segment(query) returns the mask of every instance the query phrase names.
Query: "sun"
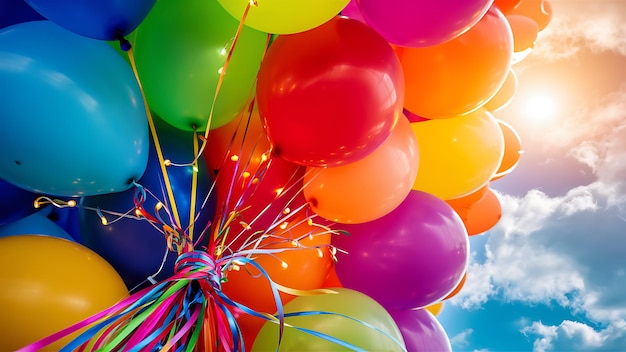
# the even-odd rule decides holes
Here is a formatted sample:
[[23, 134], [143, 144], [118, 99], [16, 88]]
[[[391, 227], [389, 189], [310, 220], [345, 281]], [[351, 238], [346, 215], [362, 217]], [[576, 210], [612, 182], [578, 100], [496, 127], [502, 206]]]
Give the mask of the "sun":
[[552, 94], [550, 94], [545, 92], [537, 93], [527, 96], [524, 102], [524, 111], [527, 118], [536, 121], [549, 121], [554, 119], [557, 114], [558, 103], [556, 97]]

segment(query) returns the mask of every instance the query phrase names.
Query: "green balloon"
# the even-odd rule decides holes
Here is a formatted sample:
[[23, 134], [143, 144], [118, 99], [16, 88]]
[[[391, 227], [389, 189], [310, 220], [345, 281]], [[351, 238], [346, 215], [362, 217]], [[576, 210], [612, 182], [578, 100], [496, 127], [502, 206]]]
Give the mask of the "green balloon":
[[[296, 327], [308, 329], [331, 336], [351, 345], [367, 351], [405, 351], [406, 347], [400, 331], [394, 320], [383, 307], [370, 297], [358, 291], [344, 288], [332, 288], [337, 294], [325, 294], [310, 296], [299, 296], [292, 300], [284, 306], [284, 313], [324, 311], [338, 314], [312, 314], [285, 318], [285, 323]], [[329, 340], [296, 329], [292, 327], [285, 326], [284, 334], [278, 351], [347, 351], [352, 350]], [[276, 351], [278, 345], [279, 325], [268, 321], [263, 325], [256, 338], [252, 347], [252, 351]]]
[[[168, 123], [180, 129], [191, 131], [195, 128], [199, 131], [206, 130], [213, 101], [220, 77], [220, 73], [227, 61], [229, 51], [233, 44], [240, 22], [223, 9], [217, 0], [159, 0], [145, 19], [135, 32], [133, 51], [140, 81], [143, 87], [149, 107]], [[242, 110], [250, 97], [266, 45], [268, 34], [244, 26], [237, 40], [219, 91], [213, 112], [209, 129], [213, 129], [224, 125], [233, 120]]]

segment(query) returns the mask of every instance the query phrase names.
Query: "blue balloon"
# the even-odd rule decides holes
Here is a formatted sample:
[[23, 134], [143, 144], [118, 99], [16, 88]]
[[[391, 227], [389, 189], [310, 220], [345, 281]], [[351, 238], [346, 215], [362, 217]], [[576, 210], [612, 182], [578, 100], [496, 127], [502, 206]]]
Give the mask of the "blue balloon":
[[39, 195], [35, 193], [27, 191], [1, 179], [0, 180], [0, 226], [18, 220], [35, 212], [34, 203], [35, 200]]
[[101, 40], [113, 40], [130, 33], [139, 25], [151, 10], [157, 0], [90, 0], [86, 1], [68, 0], [26, 0], [34, 9], [49, 20], [66, 29], [83, 36]]
[[0, 131], [0, 178], [24, 189], [37, 193], [69, 197], [111, 193], [129, 189], [132, 181], [141, 177], [147, 165], [149, 136], [145, 107], [139, 86], [132, 70], [123, 58], [105, 42], [83, 37], [68, 31], [49, 21], [32, 21], [13, 25], [0, 30], [0, 105], [2, 109], [2, 127]]
[[51, 205], [26, 217], [6, 225], [0, 226], [0, 238], [17, 235], [44, 235], [61, 238], [75, 242], [74, 238], [70, 236], [67, 232], [47, 217], [52, 212]]
[[[84, 244], [107, 260], [123, 278], [129, 289], [144, 287], [149, 283], [145, 280], [151, 275], [156, 282], [173, 276], [177, 253], [168, 250], [164, 234], [151, 225], [146, 219], [122, 218], [105, 212], [125, 213], [134, 208], [137, 189], [131, 189], [124, 192], [97, 196], [84, 197], [79, 205], [81, 237]], [[200, 215], [194, 223], [193, 240], [196, 242], [215, 214], [216, 204], [215, 191], [210, 191], [214, 181], [214, 173], [210, 171], [203, 158], [199, 158], [195, 213]], [[154, 119], [164, 157], [175, 163], [190, 162], [193, 158], [193, 133], [177, 129], [159, 119]], [[151, 144], [148, 166], [144, 175], [137, 183], [146, 190], [145, 202], [141, 205], [150, 215], [156, 218], [155, 206], [158, 200], [168, 205], [169, 199], [166, 193], [160, 166], [155, 149]], [[190, 166], [186, 167], [169, 166], [167, 170], [182, 228], [187, 228], [190, 222], [192, 179], [193, 170]], [[100, 210], [110, 224], [103, 226], [96, 209]], [[173, 224], [162, 209], [160, 218], [168, 225]], [[207, 246], [208, 232], [196, 249]], [[166, 253], [166, 259], [160, 272], [159, 271]], [[202, 204], [209, 194], [207, 202]], [[161, 225], [157, 223], [157, 227], [162, 229]]]
[[46, 19], [37, 12], [28, 4], [22, 0], [0, 0], [0, 29], [14, 24], [31, 21], [43, 20]]

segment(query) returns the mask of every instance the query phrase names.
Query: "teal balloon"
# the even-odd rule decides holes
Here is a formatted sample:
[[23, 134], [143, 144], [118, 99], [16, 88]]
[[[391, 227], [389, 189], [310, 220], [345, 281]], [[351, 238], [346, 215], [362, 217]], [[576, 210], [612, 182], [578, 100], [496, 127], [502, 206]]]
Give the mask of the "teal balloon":
[[48, 207], [30, 215], [6, 225], [0, 226], [0, 238], [17, 235], [43, 235], [66, 239], [75, 242], [75, 239], [70, 234], [57, 224], [48, 218], [52, 210], [50, 205]]
[[0, 132], [0, 178], [23, 189], [39, 193], [60, 196], [84, 196], [119, 192], [130, 188], [132, 180], [139, 180], [146, 168], [148, 155], [149, 133], [144, 103], [139, 86], [131, 68], [121, 56], [105, 42], [80, 36], [62, 28], [49, 21], [32, 21], [13, 25], [0, 30], [0, 113], [2, 117]]

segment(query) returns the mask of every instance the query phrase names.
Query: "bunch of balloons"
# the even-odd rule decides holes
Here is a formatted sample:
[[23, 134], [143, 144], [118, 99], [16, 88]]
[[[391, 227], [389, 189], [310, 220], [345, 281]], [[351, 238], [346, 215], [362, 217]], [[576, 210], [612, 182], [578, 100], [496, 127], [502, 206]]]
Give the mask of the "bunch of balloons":
[[514, 171], [523, 149], [515, 127], [493, 116], [514, 98], [518, 82], [513, 65], [526, 57], [553, 14], [549, 0], [321, 0], [308, 2], [285, 0], [199, 0], [75, 1], [9, 0], [0, 3], [0, 152], [0, 307], [3, 312], [0, 346], [2, 350], [212, 350], [385, 350], [402, 351], [451, 350], [449, 339], [436, 317], [445, 302], [464, 287], [469, 256], [469, 236], [483, 234], [497, 224], [503, 209], [490, 183]]

